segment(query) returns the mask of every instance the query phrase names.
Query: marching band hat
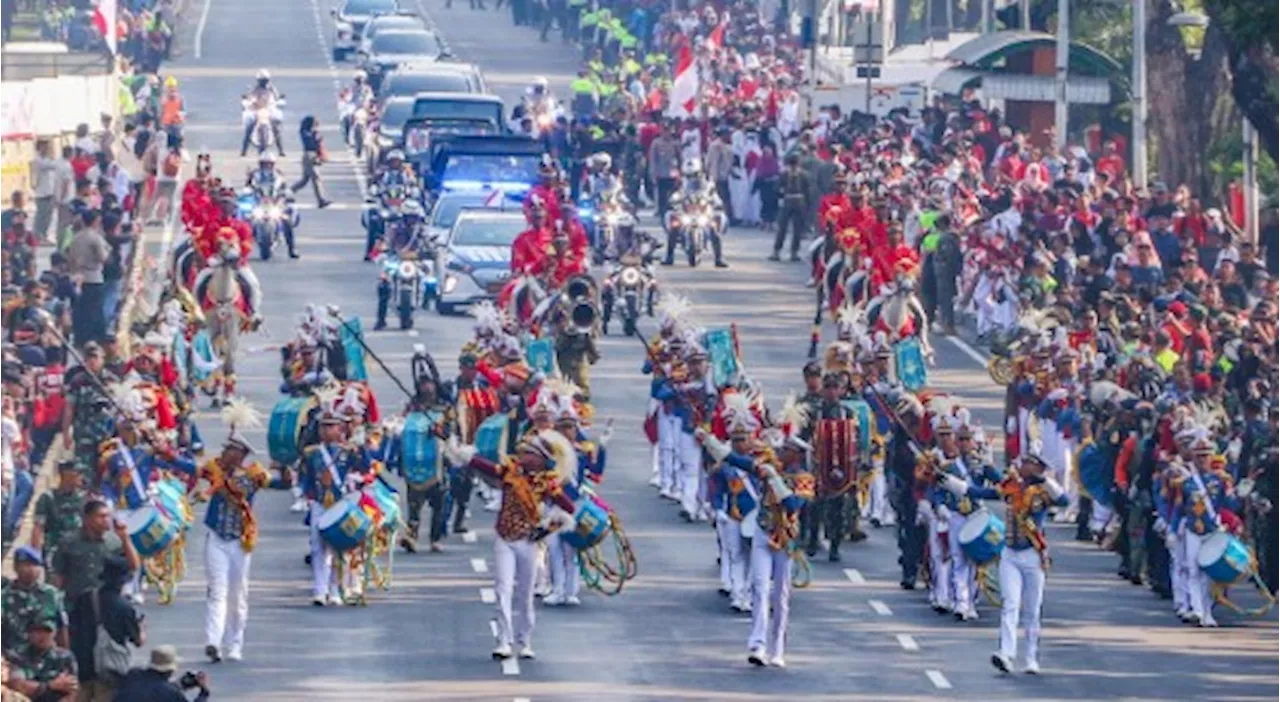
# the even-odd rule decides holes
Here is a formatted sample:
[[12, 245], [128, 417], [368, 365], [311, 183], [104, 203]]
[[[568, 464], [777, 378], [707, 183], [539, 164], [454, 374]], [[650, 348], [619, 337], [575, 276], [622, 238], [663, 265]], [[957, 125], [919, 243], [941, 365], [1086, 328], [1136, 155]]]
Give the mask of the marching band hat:
[[[319, 419], [319, 423], [322, 425], [326, 425], [345, 424], [347, 418], [333, 410], [325, 410]], [[228, 440], [230, 441], [230, 436]]]
[[943, 415], [939, 415], [934, 419], [933, 428], [936, 435], [954, 435], [954, 429], [950, 417]]
[[1194, 455], [1200, 456], [1211, 455], [1215, 452], [1213, 444], [1209, 440], [1208, 438], [1201, 436], [1195, 440], [1191, 448]]
[[[233, 448], [238, 449], [247, 454], [251, 454], [255, 452], [254, 448], [237, 429], [233, 429], [228, 435], [224, 443], [224, 448]], [[322, 417], [321, 423], [327, 423], [325, 417]]]
[[703, 360], [707, 360], [708, 356], [707, 351], [697, 344], [693, 344], [689, 348], [686, 355], [687, 361]]
[[973, 429], [967, 424], [961, 424], [956, 431], [956, 435], [958, 439], [966, 439], [973, 438], [974, 434]]

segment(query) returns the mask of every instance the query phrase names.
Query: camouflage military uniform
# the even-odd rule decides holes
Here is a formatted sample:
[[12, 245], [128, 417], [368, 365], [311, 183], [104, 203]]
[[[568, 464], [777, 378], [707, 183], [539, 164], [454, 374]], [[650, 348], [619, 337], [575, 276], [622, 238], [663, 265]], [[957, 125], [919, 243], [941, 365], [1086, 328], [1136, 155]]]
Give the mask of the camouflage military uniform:
[[[68, 399], [73, 405], [73, 428], [75, 459], [80, 469], [89, 480], [86, 484], [92, 485], [97, 472], [100, 445], [113, 436], [112, 410], [109, 400], [87, 376], [83, 374], [76, 378], [68, 392]], [[104, 385], [114, 382], [118, 379], [108, 372], [103, 372], [98, 378]]]
[[53, 572], [65, 578], [64, 592], [72, 602], [80, 595], [99, 586], [104, 565], [107, 558], [113, 555], [124, 557], [123, 543], [116, 534], [110, 532], [104, 535], [103, 540], [88, 539], [82, 530], [62, 544], [52, 565]]
[[26, 633], [30, 624], [40, 621], [54, 621], [58, 628], [65, 627], [67, 623], [62, 594], [51, 585], [37, 582], [28, 587], [17, 582], [6, 579], [0, 589], [0, 609], [3, 613], [0, 622], [5, 654], [9, 656], [25, 645]]
[[[74, 655], [69, 651], [55, 646], [44, 651], [37, 651], [28, 644], [22, 644], [13, 659], [13, 675], [25, 680], [46, 683], [51, 682], [64, 673], [74, 676], [77, 674], [77, 665]], [[50, 691], [45, 694], [34, 697], [32, 702], [46, 702], [63, 699], [63, 695]]]
[[79, 488], [70, 492], [58, 489], [42, 494], [37, 502], [35, 510], [35, 521], [44, 529], [44, 543], [43, 548], [47, 563], [52, 564], [57, 550], [61, 543], [71, 538], [80, 530], [83, 507], [87, 499], [87, 493]]

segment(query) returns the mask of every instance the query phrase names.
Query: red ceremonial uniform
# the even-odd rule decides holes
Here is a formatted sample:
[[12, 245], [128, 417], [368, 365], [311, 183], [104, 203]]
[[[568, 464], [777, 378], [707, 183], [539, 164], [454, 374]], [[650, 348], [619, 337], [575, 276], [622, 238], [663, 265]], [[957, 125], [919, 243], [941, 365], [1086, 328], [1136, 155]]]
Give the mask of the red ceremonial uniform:
[[202, 225], [215, 205], [210, 197], [204, 182], [194, 177], [184, 185], [181, 197], [181, 221], [190, 231]]
[[516, 237], [512, 244], [511, 261], [511, 270], [515, 276], [524, 275], [541, 271], [545, 266], [546, 252], [550, 244], [552, 236], [550, 231], [544, 227], [531, 227]]
[[534, 221], [535, 201], [539, 201], [548, 221], [553, 221], [561, 217], [561, 208], [558, 195], [554, 187], [544, 184], [539, 184], [532, 187], [523, 202], [522, 207], [526, 220], [532, 225]]
[[247, 263], [254, 246], [254, 239], [251, 227], [245, 222], [232, 218], [223, 217], [208, 222], [200, 231], [195, 241], [197, 247], [206, 260], [217, 253], [220, 242], [226, 239], [236, 239], [240, 249], [240, 265]]
[[917, 268], [919, 264], [917, 253], [910, 247], [904, 244], [900, 244], [894, 248], [880, 247], [874, 247], [872, 254], [872, 269], [871, 273], [873, 288], [878, 292], [880, 287], [886, 283], [894, 281], [901, 270]]

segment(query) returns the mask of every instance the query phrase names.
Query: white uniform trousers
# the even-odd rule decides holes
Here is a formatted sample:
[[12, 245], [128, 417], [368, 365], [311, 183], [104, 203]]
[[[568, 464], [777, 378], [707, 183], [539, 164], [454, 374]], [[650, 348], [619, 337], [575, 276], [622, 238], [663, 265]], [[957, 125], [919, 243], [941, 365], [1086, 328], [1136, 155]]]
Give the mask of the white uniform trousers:
[[577, 558], [577, 549], [562, 539], [560, 533], [556, 532], [549, 535], [546, 541], [550, 568], [551, 585], [553, 596], [559, 599], [578, 596], [580, 589], [580, 576]]
[[321, 503], [313, 501], [310, 505], [310, 536], [309, 541], [313, 577], [312, 592], [313, 597], [339, 597], [341, 593], [337, 577], [343, 577], [348, 593], [359, 594], [362, 590], [362, 583], [358, 573], [349, 568], [345, 568], [346, 573], [334, 574], [335, 551], [327, 546], [320, 534], [319, 529], [320, 518], [325, 510]]
[[883, 467], [876, 467], [872, 476], [869, 493], [869, 498], [861, 506], [861, 515], [863, 519], [874, 520], [885, 526], [893, 522], [893, 512], [888, 498], [887, 483], [884, 473]]
[[1199, 568], [1197, 557], [1202, 544], [1208, 535], [1198, 535], [1189, 530], [1185, 532], [1184, 542], [1185, 550], [1183, 558], [1186, 569], [1185, 581], [1189, 608], [1202, 622], [1213, 621], [1212, 612], [1213, 600], [1210, 589], [1211, 581], [1205, 572]]
[[675, 458], [677, 462], [676, 479], [676, 493], [680, 500], [682, 509], [692, 517], [697, 518], [701, 506], [700, 497], [703, 479], [702, 470], [702, 453], [701, 448], [693, 434], [681, 431], [677, 439]]
[[510, 541], [497, 537], [494, 544], [494, 582], [496, 597], [496, 612], [499, 645], [518, 646], [530, 645], [535, 622], [534, 597], [534, 584], [538, 544], [528, 539]]
[[947, 535], [950, 558], [951, 591], [954, 609], [962, 613], [971, 611], [975, 608], [976, 590], [976, 567], [968, 558], [961, 547], [960, 534], [967, 517], [953, 512], [950, 517], [950, 528]]
[[242, 649], [249, 607], [248, 600], [249, 575], [252, 554], [244, 550], [239, 539], [225, 540], [211, 530], [207, 530], [204, 556], [207, 582], [207, 595], [205, 625], [206, 644], [218, 647], [225, 652], [238, 652]]
[[930, 603], [934, 605], [950, 608], [954, 605], [951, 588], [949, 535], [946, 530], [949, 529], [949, 522], [939, 516], [932, 505], [928, 508], [920, 510], [925, 518], [929, 550], [930, 568]]
[[1000, 637], [1000, 653], [1014, 661], [1017, 651], [1017, 633], [1021, 615], [1026, 633], [1026, 659], [1028, 663], [1039, 663], [1038, 648], [1041, 629], [1041, 613], [1045, 581], [1045, 575], [1039, 554], [1033, 547], [1021, 549], [1005, 548], [1000, 560], [999, 574], [1002, 602]]
[[749, 601], [749, 591], [748, 570], [750, 565], [747, 544], [742, 535], [742, 523], [719, 511], [716, 514], [716, 528], [719, 544], [720, 568], [722, 588], [729, 591], [732, 605], [746, 606]]
[[768, 657], [783, 657], [789, 614], [789, 604], [791, 584], [791, 558], [785, 550], [775, 550], [769, 546], [767, 533], [758, 533], [753, 540], [750, 569], [752, 585], [752, 625], [748, 646], [749, 651], [763, 646]]
[[1184, 613], [1191, 610], [1191, 604], [1187, 563], [1186, 558], [1187, 549], [1185, 528], [1180, 528], [1175, 535], [1175, 542], [1172, 548], [1169, 548], [1170, 556], [1170, 570], [1171, 586], [1175, 611], [1179, 613]]
[[677, 496], [677, 478], [679, 462], [678, 455], [680, 437], [683, 433], [681, 429], [679, 417], [668, 414], [665, 410], [660, 408], [657, 414], [659, 467], [659, 487], [661, 495], [670, 496]]

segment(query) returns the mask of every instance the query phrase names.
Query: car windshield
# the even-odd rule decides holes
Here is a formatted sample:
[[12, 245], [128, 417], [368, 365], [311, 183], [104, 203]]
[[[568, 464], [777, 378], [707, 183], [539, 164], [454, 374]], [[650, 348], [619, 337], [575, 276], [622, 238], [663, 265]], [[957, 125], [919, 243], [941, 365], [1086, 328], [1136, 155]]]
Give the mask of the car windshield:
[[383, 53], [400, 54], [437, 55], [441, 52], [439, 43], [434, 34], [423, 32], [408, 32], [397, 31], [379, 33], [372, 41], [371, 52], [375, 54]]
[[483, 203], [483, 196], [454, 196], [441, 198], [437, 203], [433, 211], [431, 226], [448, 229], [452, 227], [463, 209], [467, 207], [476, 207]]
[[442, 180], [447, 188], [451, 186], [463, 189], [462, 183], [477, 183], [497, 186], [506, 183], [513, 183], [530, 185], [537, 182], [540, 159], [539, 155], [502, 155], [498, 154], [470, 155], [461, 154], [449, 156], [444, 167]]
[[343, 14], [350, 15], [369, 15], [377, 13], [385, 13], [394, 12], [398, 9], [396, 0], [349, 0], [345, 6]]
[[451, 244], [458, 246], [510, 246], [514, 240], [527, 226], [524, 219], [520, 216], [499, 218], [479, 217], [469, 217], [460, 219], [456, 224], [453, 233]]
[[374, 37], [381, 32], [399, 30], [420, 30], [424, 28], [420, 20], [416, 17], [404, 16], [394, 16], [392, 17], [374, 19], [366, 29], [365, 36], [370, 38]]
[[412, 100], [389, 100], [383, 107], [380, 118], [382, 125], [388, 128], [396, 130], [402, 130], [408, 120], [412, 116], [413, 104]]
[[415, 117], [433, 120], [483, 120], [491, 122], [496, 125], [502, 123], [502, 108], [501, 103], [485, 101], [436, 99], [420, 99], [415, 102], [413, 113]]
[[466, 76], [459, 73], [398, 73], [392, 75], [383, 89], [387, 95], [414, 95], [421, 92], [451, 92], [466, 93], [470, 92], [470, 85]]

